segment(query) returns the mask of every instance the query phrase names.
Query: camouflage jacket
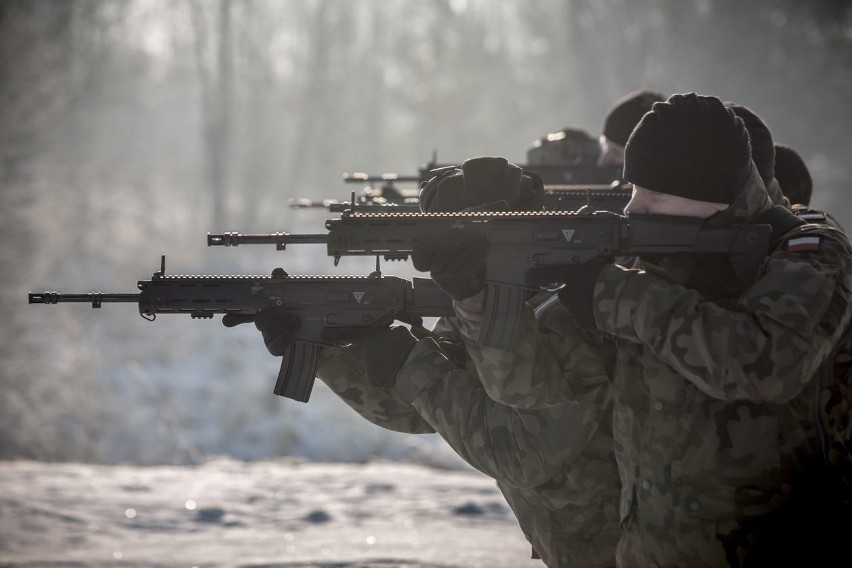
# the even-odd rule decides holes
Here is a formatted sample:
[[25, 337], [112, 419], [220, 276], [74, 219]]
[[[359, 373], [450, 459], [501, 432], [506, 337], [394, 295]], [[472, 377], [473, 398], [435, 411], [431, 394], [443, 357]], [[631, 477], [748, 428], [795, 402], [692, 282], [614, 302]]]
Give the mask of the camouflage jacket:
[[[821, 451], [813, 420], [814, 391], [812, 380], [850, 322], [850, 290], [852, 286], [852, 249], [843, 234], [826, 227], [807, 225], [799, 228], [763, 262], [758, 280], [741, 291], [730, 269], [716, 262], [642, 263], [634, 270], [612, 265], [603, 269], [595, 287], [594, 308], [597, 327], [616, 347], [591, 354], [580, 349], [574, 364], [584, 368], [613, 360], [613, 423], [614, 445], [622, 487], [621, 506], [623, 533], [617, 552], [619, 566], [736, 566], [744, 552], [737, 537], [748, 526], [782, 504], [802, 467]], [[707, 220], [707, 226], [744, 224], [770, 205], [769, 198], [754, 169], [747, 189], [731, 208]], [[564, 382], [541, 384], [530, 376], [531, 388], [508, 394], [527, 409], [575, 399], [584, 391]], [[473, 336], [477, 317], [461, 313], [467, 336]], [[481, 372], [495, 354], [473, 358]], [[511, 376], [511, 369], [492, 363], [504, 375]], [[583, 373], [564, 373], [565, 378], [583, 377]], [[553, 365], [547, 358], [535, 364]], [[520, 333], [533, 333], [527, 324]], [[545, 379], [560, 375], [541, 373]]]
[[[612, 454], [609, 412], [610, 386], [604, 377], [598, 376], [598, 390], [585, 401], [555, 405], [547, 409], [519, 410], [495, 401], [488, 396], [472, 365], [465, 369], [452, 362], [433, 340], [419, 341], [400, 372], [393, 392], [370, 386], [368, 377], [347, 360], [345, 349], [323, 349], [318, 376], [354, 409], [373, 423], [398, 430], [416, 432], [437, 431], [459, 455], [475, 468], [494, 479], [516, 516], [520, 526], [534, 550], [548, 566], [608, 567], [615, 565], [615, 548], [620, 532], [618, 524], [618, 475]], [[433, 331], [446, 340], [461, 340], [452, 319], [440, 320]]]
[[823, 224], [841, 231], [845, 232], [844, 228], [835, 217], [825, 211], [812, 208], [806, 205], [795, 204], [789, 207], [792, 212], [802, 219], [809, 223], [816, 224]]
[[393, 431], [416, 434], [436, 432], [413, 407], [396, 397], [387, 389], [370, 381], [362, 365], [353, 358], [345, 348], [325, 347], [320, 350], [320, 356], [317, 374], [317, 378], [323, 382], [349, 406], [364, 418], [372, 423]]

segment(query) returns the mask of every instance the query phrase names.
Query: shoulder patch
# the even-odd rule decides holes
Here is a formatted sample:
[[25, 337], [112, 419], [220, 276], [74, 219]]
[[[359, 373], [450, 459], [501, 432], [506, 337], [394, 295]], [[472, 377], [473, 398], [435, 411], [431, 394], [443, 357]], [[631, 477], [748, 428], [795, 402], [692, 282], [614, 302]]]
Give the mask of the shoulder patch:
[[788, 252], [806, 252], [819, 251], [821, 246], [822, 239], [822, 235], [806, 235], [791, 238], [787, 241], [784, 248]]
[[818, 222], [822, 222], [826, 221], [827, 217], [824, 212], [814, 211], [803, 211], [796, 214], [801, 219], [811, 222], [817, 221]]

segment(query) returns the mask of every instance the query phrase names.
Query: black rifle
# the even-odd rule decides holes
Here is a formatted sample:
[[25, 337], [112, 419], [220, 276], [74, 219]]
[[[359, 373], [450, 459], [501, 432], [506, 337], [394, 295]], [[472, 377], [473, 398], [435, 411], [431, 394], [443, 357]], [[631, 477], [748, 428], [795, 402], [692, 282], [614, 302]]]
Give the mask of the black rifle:
[[[610, 184], [544, 184], [544, 197], [545, 209], [553, 211], [576, 211], [583, 207], [588, 207], [595, 211], [607, 211], [620, 214], [631, 197], [632, 191], [629, 187], [616, 182]], [[420, 212], [419, 197], [407, 197], [401, 201], [397, 201], [371, 198], [367, 193], [358, 197], [353, 194], [351, 201], [340, 202], [332, 199], [325, 199], [320, 202], [315, 202], [309, 199], [290, 200], [290, 206], [294, 208], [305, 207], [325, 207], [329, 212], [341, 213], [349, 211], [366, 212]]]
[[[619, 181], [621, 176], [621, 167], [533, 165], [520, 165], [523, 170], [538, 174], [543, 180], [545, 192], [545, 208], [554, 211], [575, 211], [586, 204], [596, 211], [609, 211], [620, 213], [630, 197], [630, 189]], [[343, 212], [349, 210], [359, 210], [363, 212], [378, 212], [392, 210], [396, 212], [419, 212], [419, 188], [401, 189], [395, 185], [401, 182], [416, 182], [421, 185], [433, 178], [434, 170], [460, 166], [456, 165], [440, 165], [433, 161], [419, 170], [419, 175], [409, 176], [392, 173], [373, 175], [362, 173], [343, 173], [344, 182], [369, 184], [357, 193], [353, 190], [349, 202], [331, 198], [318, 199], [302, 198], [289, 199], [288, 203], [291, 208], [323, 208], [333, 212]]]
[[253, 234], [228, 233], [208, 235], [208, 246], [234, 246], [242, 244], [274, 244], [279, 251], [291, 244], [326, 243], [328, 255], [335, 258], [335, 263], [343, 256], [376, 256], [391, 260], [405, 260], [418, 242], [431, 239], [448, 231], [483, 229], [488, 242], [485, 277], [488, 290], [482, 328], [478, 341], [485, 346], [512, 351], [527, 291], [558, 288], [566, 276], [565, 267], [618, 257], [660, 255], [720, 255], [728, 257], [741, 281], [748, 283], [755, 279], [760, 265], [768, 252], [771, 236], [771, 226], [762, 224], [730, 228], [702, 229], [703, 220], [698, 218], [649, 215], [626, 217], [611, 213], [565, 212], [544, 211], [536, 212], [386, 213], [345, 213], [339, 218], [326, 221], [327, 234], [291, 234], [285, 233]]
[[316, 374], [321, 346], [345, 344], [374, 330], [386, 327], [395, 320], [422, 326], [422, 317], [441, 317], [453, 315], [452, 300], [428, 278], [415, 278], [411, 281], [393, 276], [382, 276], [377, 273], [369, 276], [306, 276], [224, 275], [166, 275], [164, 256], [160, 271], [154, 273], [150, 280], [138, 280], [139, 293], [113, 293], [61, 294], [57, 292], [29, 293], [29, 303], [52, 304], [63, 302], [89, 302], [95, 309], [108, 302], [136, 302], [143, 318], [153, 321], [157, 314], [184, 314], [196, 318], [211, 318], [216, 314], [255, 314], [271, 308], [282, 307], [300, 318], [301, 325], [294, 333], [295, 340], [285, 353], [273, 393], [302, 402], [308, 402]]
[[627, 184], [622, 184], [616, 181], [610, 184], [585, 185], [567, 184], [544, 184], [545, 202], [545, 208], [552, 211], [577, 211], [584, 207], [594, 211], [604, 211], [620, 214], [632, 196], [632, 187]]
[[[515, 164], [526, 172], [538, 174], [544, 185], [561, 185], [565, 184], [574, 185], [603, 184], [607, 185], [622, 179], [622, 166], [570, 165], [549, 165], [521, 164]], [[420, 183], [426, 182], [433, 176], [432, 171], [450, 166], [458, 166], [458, 164], [446, 163], [438, 163], [435, 158], [424, 167], [420, 168]]]
[[[621, 166], [567, 165], [518, 165], [524, 172], [538, 175], [543, 180], [545, 209], [552, 211], [576, 211], [586, 205], [595, 211], [606, 211], [620, 214], [631, 197], [632, 186], [621, 181]], [[460, 168], [460, 165], [447, 164], [441, 165], [434, 160], [420, 170], [421, 187], [437, 174], [450, 168]], [[345, 208], [339, 207], [331, 211], [343, 212]]]
[[328, 199], [314, 200], [307, 198], [290, 199], [288, 203], [291, 208], [325, 208], [333, 212], [340, 212], [352, 208], [353, 204], [359, 209], [371, 209], [375, 206], [380, 209], [384, 206], [394, 206], [406, 211], [419, 211], [418, 201], [419, 189], [401, 189], [396, 187], [397, 182], [419, 182], [419, 176], [404, 176], [393, 173], [387, 173], [379, 175], [370, 175], [363, 173], [343, 173], [344, 181], [350, 183], [363, 183], [374, 184], [381, 181], [381, 186], [366, 185], [358, 194], [352, 190], [350, 202], [342, 202], [332, 198]]

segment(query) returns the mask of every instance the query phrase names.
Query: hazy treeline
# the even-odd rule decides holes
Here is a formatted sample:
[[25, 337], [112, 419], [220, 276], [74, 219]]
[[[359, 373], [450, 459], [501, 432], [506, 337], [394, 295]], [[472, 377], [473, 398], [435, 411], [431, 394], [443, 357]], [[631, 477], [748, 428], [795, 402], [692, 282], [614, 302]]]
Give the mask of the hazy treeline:
[[[131, 291], [136, 280], [151, 274], [164, 251], [177, 271], [267, 272], [277, 263], [315, 272], [332, 270], [330, 261], [317, 253], [285, 256], [242, 248], [238, 255], [205, 249], [204, 234], [226, 230], [320, 230], [325, 215], [287, 209], [288, 197], [346, 197], [352, 188], [340, 182], [343, 171], [414, 173], [435, 154], [444, 162], [490, 153], [523, 163], [530, 141], [570, 124], [598, 133], [603, 113], [618, 96], [637, 88], [712, 94], [749, 106], [764, 118], [777, 140], [801, 152], [815, 179], [814, 205], [831, 210], [848, 228], [852, 223], [849, 189], [852, 184], [852, 7], [843, 0], [770, 0], [746, 3], [733, 0], [361, 0], [146, 0], [0, 0], [0, 234], [2, 238], [0, 366], [0, 457], [97, 460], [182, 461], [161, 452], [143, 453], [146, 443], [170, 444], [172, 428], [152, 438], [143, 428], [131, 428], [133, 412], [150, 412], [154, 400], [160, 412], [135, 424], [162, 421], [167, 406], [183, 432], [197, 433], [209, 421], [212, 440], [185, 442], [206, 452], [232, 452], [253, 416], [247, 410], [228, 425], [202, 404], [173, 406], [185, 393], [175, 390], [176, 377], [161, 370], [191, 357], [177, 346], [193, 346], [193, 356], [203, 357], [211, 337], [233, 333], [209, 322], [191, 327], [160, 320], [156, 331], [136, 332], [133, 309], [82, 310], [82, 306], [27, 307], [23, 294], [50, 288], [65, 291]], [[205, 400], [232, 400], [246, 387], [239, 379], [255, 371], [241, 343], [225, 343], [217, 350], [236, 352], [201, 369], [182, 368], [181, 378], [205, 372]], [[141, 373], [148, 377], [149, 400], [128, 399], [123, 380]], [[269, 416], [295, 411], [274, 401], [266, 403]], [[270, 452], [286, 453], [293, 448], [282, 442]], [[342, 412], [330, 403], [313, 411]], [[108, 448], [135, 448], [123, 455]], [[262, 345], [250, 357], [263, 359]], [[257, 397], [270, 395], [261, 384]]]

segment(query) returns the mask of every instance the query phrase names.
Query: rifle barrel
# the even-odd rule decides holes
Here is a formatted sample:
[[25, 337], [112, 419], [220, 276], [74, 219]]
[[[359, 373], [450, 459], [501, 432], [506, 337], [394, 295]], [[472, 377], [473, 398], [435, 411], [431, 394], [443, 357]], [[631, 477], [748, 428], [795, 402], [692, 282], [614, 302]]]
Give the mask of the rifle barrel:
[[140, 297], [140, 293], [105, 293], [95, 292], [83, 294], [63, 294], [56, 292], [48, 291], [43, 293], [29, 293], [29, 303], [52, 304], [71, 302], [86, 303], [91, 303], [93, 307], [99, 307], [102, 302], [138, 302]]
[[240, 244], [274, 244], [278, 245], [299, 244], [325, 244], [328, 240], [328, 234], [290, 234], [285, 232], [281, 232], [261, 234], [246, 234], [235, 232], [228, 232], [221, 234], [208, 234], [207, 238], [208, 246], [237, 246]]

